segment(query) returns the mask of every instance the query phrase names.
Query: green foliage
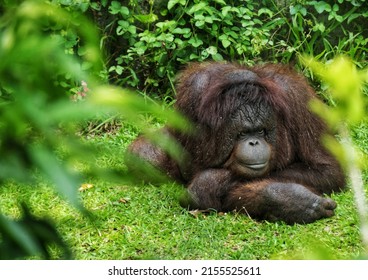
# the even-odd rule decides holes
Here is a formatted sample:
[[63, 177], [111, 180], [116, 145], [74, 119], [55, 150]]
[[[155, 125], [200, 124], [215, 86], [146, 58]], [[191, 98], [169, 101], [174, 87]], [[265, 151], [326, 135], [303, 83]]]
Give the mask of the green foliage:
[[328, 60], [340, 54], [345, 54], [357, 61], [363, 62], [366, 58], [366, 55], [368, 43], [366, 31], [363, 26], [368, 17], [368, 10], [363, 1], [351, 1], [341, 0], [331, 4], [324, 1], [306, 1], [305, 4], [295, 4], [290, 6], [291, 23], [289, 23], [291, 41], [295, 42], [292, 46], [292, 51], [301, 54], [307, 54], [321, 59]]
[[368, 10], [363, 1], [341, 0], [333, 4], [322, 1], [289, 1], [284, 5], [281, 1], [265, 0], [261, 1], [181, 0], [159, 1], [106, 1], [91, 2], [91, 10], [96, 22], [101, 22], [105, 45], [110, 53], [109, 72], [111, 79], [118, 84], [138, 88], [145, 93], [155, 96], [172, 97], [174, 91], [172, 84], [174, 77], [184, 64], [192, 61], [215, 60], [235, 60], [249, 65], [261, 61], [293, 62], [298, 54], [306, 54], [327, 60], [332, 59], [335, 55], [345, 53], [361, 64], [365, 62], [368, 43], [367, 32], [364, 28], [364, 23], [368, 17]]
[[[96, 2], [90, 6], [95, 10], [102, 11], [104, 9], [114, 16], [106, 31], [108, 33], [113, 25], [116, 31], [107, 35], [118, 38], [120, 46], [109, 69], [110, 74], [117, 83], [137, 87], [146, 92], [157, 91], [157, 95], [166, 96], [166, 91], [172, 91], [172, 80], [181, 65], [191, 61], [235, 59], [247, 60], [248, 57], [254, 57], [271, 46], [270, 37], [270, 31], [274, 26], [279, 24], [279, 20], [272, 19], [273, 12], [256, 1], [237, 1], [231, 2], [207, 0], [209, 1], [168, 1], [167, 6], [155, 5], [155, 1], [149, 1], [148, 13], [139, 7], [138, 1], [121, 2], [115, 1]], [[264, 21], [269, 22], [264, 25]], [[163, 86], [163, 90], [158, 89]]]
[[[83, 57], [84, 62], [89, 64], [91, 72], [95, 71], [92, 66], [101, 67], [99, 51], [96, 47], [96, 41], [97, 37], [91, 25], [81, 18], [73, 18], [65, 11], [49, 4], [42, 4], [36, 1], [26, 1], [15, 9], [11, 8], [2, 20], [0, 54], [0, 84], [7, 94], [7, 98], [0, 100], [1, 111], [0, 116], [0, 152], [2, 156], [0, 160], [0, 181], [11, 179], [31, 182], [35, 166], [40, 170], [51, 175], [60, 182], [58, 190], [69, 198], [75, 200], [73, 196], [68, 195], [71, 188], [77, 184], [77, 178], [68, 170], [55, 160], [46, 164], [42, 163], [53, 157], [54, 151], [64, 141], [71, 141], [70, 137], [66, 137], [58, 130], [60, 123], [78, 119], [83, 117], [84, 110], [71, 104], [63, 88], [54, 85], [71, 78], [75, 81], [82, 80], [87, 78], [79, 63], [74, 57], [66, 55], [56, 35], [44, 35], [45, 26], [57, 24], [73, 29], [85, 40], [86, 53]], [[72, 155], [78, 147], [70, 144]]]
[[6, 219], [4, 216], [0, 215], [0, 231], [2, 234], [2, 241], [0, 244], [0, 259], [17, 259], [22, 258], [25, 256], [41, 256], [48, 259], [52, 258], [50, 250], [50, 245], [55, 245], [62, 249], [62, 254], [60, 257], [63, 259], [70, 259], [72, 255], [71, 251], [59, 233], [56, 231], [54, 223], [46, 219], [40, 219], [31, 214], [26, 205], [23, 205], [23, 214], [22, 219], [15, 221]]
[[[99, 77], [104, 68], [99, 45], [99, 36], [93, 24], [75, 11], [71, 12], [66, 8], [61, 8], [52, 3], [39, 0], [27, 0], [0, 6], [5, 12], [0, 21], [0, 187], [9, 182], [36, 185], [39, 180], [47, 180], [52, 183], [59, 194], [79, 210], [85, 211], [78, 195], [78, 189], [87, 176], [105, 176], [110, 179], [122, 176], [121, 167], [115, 170], [100, 168], [96, 162], [104, 149], [91, 146], [77, 137], [78, 123], [98, 115], [120, 115], [138, 125], [137, 114], [146, 113], [164, 119], [168, 117], [171, 124], [176, 127], [184, 126], [177, 114], [164, 111], [162, 107], [121, 89], [103, 85]], [[18, 221], [9, 220], [0, 214], [0, 248], [16, 248], [16, 251], [8, 250], [1, 250], [1, 258], [23, 258], [29, 256], [44, 258], [53, 257], [48, 251], [50, 244], [55, 244], [65, 251], [60, 257], [70, 257], [68, 251], [54, 227], [45, 218], [35, 219], [25, 206], [23, 218]], [[74, 42], [78, 42], [77, 52], [72, 51]], [[78, 166], [83, 162], [85, 167], [82, 173]], [[93, 93], [89, 93], [89, 87], [93, 89]], [[68, 92], [73, 94], [71, 101]], [[73, 43], [68, 44], [70, 37]], [[72, 37], [64, 34], [74, 34]]]
[[331, 127], [340, 127], [342, 120], [351, 127], [358, 124], [366, 117], [367, 101], [363, 96], [363, 89], [364, 85], [368, 80], [368, 71], [364, 70], [358, 71], [356, 67], [348, 57], [337, 57], [326, 65], [317, 61], [312, 58], [304, 58], [304, 62], [306, 66], [310, 67], [315, 74], [320, 77], [327, 86], [328, 92], [332, 97], [336, 106], [328, 107], [320, 102], [312, 104], [314, 109], [321, 114], [324, 119], [329, 123]]
[[327, 84], [329, 92], [338, 106], [328, 107], [321, 102], [315, 102], [311, 104], [313, 110], [323, 118], [333, 127], [338, 131], [341, 137], [341, 143], [334, 138], [326, 136], [324, 140], [326, 145], [336, 156], [340, 161], [350, 179], [353, 192], [360, 220], [361, 236], [363, 245], [365, 249], [365, 255], [368, 251], [368, 206], [364, 186], [364, 181], [361, 167], [364, 166], [366, 160], [354, 145], [350, 135], [353, 128], [363, 124], [367, 121], [366, 116], [368, 104], [363, 97], [363, 84], [368, 81], [368, 69], [358, 71], [352, 61], [345, 57], [337, 57], [327, 65], [321, 63], [312, 58], [304, 58], [304, 63]]
[[[81, 178], [67, 165], [81, 154], [81, 147], [73, 135], [72, 123], [93, 113], [80, 106], [71, 103], [60, 84], [92, 79], [93, 75], [85, 75], [78, 58], [66, 54], [59, 36], [52, 31], [67, 29], [80, 36], [85, 53], [80, 58], [91, 73], [99, 72], [102, 65], [99, 53], [97, 33], [91, 24], [83, 18], [72, 15], [66, 11], [43, 1], [25, 1], [15, 6], [9, 5], [1, 19], [0, 34], [0, 84], [1, 88], [0, 105], [0, 186], [9, 180], [24, 183], [34, 183], [38, 173], [47, 177], [53, 182], [58, 192], [75, 206], [82, 210], [76, 187], [81, 184]], [[48, 244], [55, 243], [68, 251], [53, 226], [43, 219], [36, 220], [24, 206], [24, 215], [20, 221], [12, 221], [0, 216], [1, 248], [18, 248], [14, 250], [2, 250], [2, 258], [24, 257], [32, 255], [44, 258], [50, 258], [47, 248]], [[56, 156], [56, 151], [62, 147], [68, 150], [63, 163]], [[69, 252], [63, 257], [70, 257]]]

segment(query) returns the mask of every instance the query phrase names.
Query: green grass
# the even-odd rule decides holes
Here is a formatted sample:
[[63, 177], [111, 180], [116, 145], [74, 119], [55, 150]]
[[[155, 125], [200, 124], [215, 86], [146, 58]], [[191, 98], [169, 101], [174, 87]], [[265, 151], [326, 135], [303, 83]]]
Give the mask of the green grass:
[[[0, 189], [0, 212], [13, 217], [20, 216], [18, 204], [21, 200], [28, 201], [34, 214], [52, 218], [65, 239], [72, 248], [76, 259], [250, 259], [309, 259], [313, 258], [326, 259], [353, 259], [361, 257], [364, 253], [361, 245], [358, 221], [352, 193], [349, 189], [343, 193], [332, 195], [338, 204], [335, 217], [318, 221], [312, 224], [291, 226], [280, 223], [272, 223], [255, 221], [246, 216], [233, 213], [211, 213], [194, 215], [179, 206], [178, 197], [182, 191], [182, 187], [174, 184], [167, 184], [159, 186], [145, 185], [127, 185], [94, 179], [87, 182], [94, 186], [80, 193], [85, 207], [92, 213], [91, 217], [84, 216], [56, 195], [47, 183], [40, 183], [37, 188], [17, 185], [10, 183]], [[100, 165], [115, 167], [121, 165], [123, 161], [122, 155], [126, 146], [136, 134], [124, 128], [116, 135], [97, 137], [89, 140], [100, 144], [107, 152], [105, 157], [100, 160]], [[362, 150], [367, 151], [368, 125], [363, 125], [358, 128], [355, 137]], [[365, 172], [366, 188], [368, 176]]]

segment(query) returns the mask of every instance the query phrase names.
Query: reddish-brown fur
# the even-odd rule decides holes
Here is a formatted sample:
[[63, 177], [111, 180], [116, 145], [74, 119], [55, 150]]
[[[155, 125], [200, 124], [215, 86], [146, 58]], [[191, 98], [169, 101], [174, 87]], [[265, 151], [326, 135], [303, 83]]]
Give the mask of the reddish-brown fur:
[[[322, 134], [327, 132], [324, 123], [315, 115], [309, 111], [308, 103], [317, 96], [304, 78], [288, 67], [280, 65], [266, 65], [249, 68], [231, 63], [204, 63], [190, 65], [178, 76], [176, 108], [192, 121], [195, 128], [193, 133], [185, 134], [165, 127], [161, 132], [171, 134], [183, 147], [189, 155], [182, 163], [178, 163], [169, 158], [164, 151], [148, 142], [143, 136], [139, 138], [129, 147], [129, 152], [149, 162], [174, 179], [187, 184], [192, 207], [205, 208], [212, 208], [222, 211], [236, 210], [245, 212], [253, 217], [274, 220], [283, 220], [288, 223], [308, 223], [320, 218], [332, 216], [336, 204], [330, 199], [319, 196], [341, 190], [345, 184], [345, 179], [339, 164], [323, 147], [320, 142]], [[268, 169], [260, 176], [252, 177], [247, 174], [235, 174], [231, 168], [231, 159], [234, 155], [236, 145], [230, 116], [254, 104], [261, 104], [260, 108], [272, 108], [275, 124], [275, 135], [272, 143], [267, 143], [272, 147]], [[261, 113], [260, 118], [264, 117], [265, 113]], [[264, 109], [256, 109], [257, 113]]]

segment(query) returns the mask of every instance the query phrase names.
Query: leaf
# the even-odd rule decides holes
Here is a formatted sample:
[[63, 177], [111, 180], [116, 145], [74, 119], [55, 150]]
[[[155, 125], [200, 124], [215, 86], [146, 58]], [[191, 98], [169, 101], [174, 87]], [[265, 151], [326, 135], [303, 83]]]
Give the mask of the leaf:
[[141, 14], [143, 15], [134, 15], [135, 18], [139, 21], [146, 24], [148, 23], [152, 23], [156, 21], [158, 18], [159, 17], [155, 14], [151, 13], [146, 15]]
[[185, 6], [186, 2], [186, 0], [169, 0], [168, 3], [168, 7], [167, 5], [168, 10], [171, 10], [175, 5], [180, 4], [181, 6]]
[[180, 129], [185, 132], [190, 126], [189, 122], [176, 112], [172, 110], [165, 109], [157, 104], [142, 98], [125, 89], [113, 86], [100, 86], [94, 88], [94, 93], [89, 100], [93, 104], [96, 106], [103, 106], [110, 109], [112, 111], [116, 110], [126, 118], [132, 120], [135, 124], [139, 125], [139, 121], [137, 118], [137, 114], [142, 113], [150, 113], [168, 122], [168, 124], [174, 128]]
[[166, 29], [171, 29], [177, 26], [177, 22], [173, 20], [169, 20], [171, 21], [158, 22], [156, 25], [156, 26], [164, 31], [168, 30]]
[[133, 35], [136, 34], [136, 26], [132, 25], [130, 25], [127, 30], [129, 33]]
[[218, 52], [217, 47], [213, 46], [211, 46], [207, 48], [206, 49], [208, 53], [208, 54], [213, 55], [217, 54]]
[[80, 185], [80, 181], [78, 177], [74, 174], [69, 171], [56, 159], [55, 154], [50, 151], [43, 146], [34, 146], [30, 148], [30, 153], [34, 161], [42, 172], [48, 177], [55, 183], [56, 190], [74, 206], [79, 209], [83, 211], [79, 198], [77, 190], [77, 186]]
[[213, 212], [211, 209], [202, 210], [196, 209], [189, 211], [189, 214], [193, 216], [195, 218], [197, 218], [204, 215], [205, 214], [207, 214]]
[[[338, 103], [340, 105], [336, 108], [332, 108], [326, 113], [324, 110], [322, 115], [330, 125], [337, 125], [342, 118], [346, 122], [353, 125], [359, 123], [364, 118], [365, 112], [365, 103], [363, 99], [362, 90], [364, 78], [349, 58], [342, 56], [335, 58], [333, 61], [325, 65], [311, 58], [306, 57], [302, 58], [304, 64], [311, 68], [313, 72], [317, 74], [329, 87], [331, 93]], [[314, 111], [322, 111], [321, 106], [317, 104], [313, 104]]]
[[84, 184], [83, 183], [79, 189], [78, 189], [80, 192], [85, 191], [88, 189], [90, 189], [94, 187], [94, 186], [93, 184], [85, 183]]
[[116, 1], [112, 1], [110, 6], [109, 8], [109, 12], [112, 14], [119, 14], [119, 13], [123, 15], [128, 16], [130, 12], [128, 8], [124, 6], [122, 6], [120, 2]]
[[355, 19], [361, 16], [361, 14], [357, 13], [353, 13], [355, 14], [351, 14], [348, 18], [347, 23], [349, 24]]
[[323, 1], [316, 1], [316, 4], [315, 2], [314, 6], [316, 10], [319, 14], [323, 13], [325, 11], [329, 12], [331, 11], [331, 7], [330, 4], [327, 3]]
[[33, 237], [29, 235], [27, 231], [21, 223], [8, 219], [1, 215], [0, 216], [0, 231], [2, 234], [2, 240], [0, 248], [2, 248], [0, 255], [0, 259], [4, 259], [3, 254], [7, 252], [2, 247], [6, 246], [10, 243], [16, 244], [13, 249], [13, 251], [17, 251], [14, 249], [19, 246], [18, 250], [25, 252], [21, 255], [36, 255], [39, 249]]
[[203, 43], [203, 41], [197, 37], [193, 37], [187, 42], [190, 44], [194, 47], [196, 48], [202, 45]]
[[39, 218], [32, 215], [24, 203], [22, 206], [23, 212], [22, 218], [17, 221], [10, 220], [0, 214], [0, 231], [1, 235], [0, 248], [0, 259], [16, 259], [30, 257], [39, 257], [49, 259], [53, 256], [49, 252], [50, 245], [57, 245], [61, 250], [62, 255], [60, 257], [63, 259], [68, 259], [72, 258], [72, 254], [69, 248], [56, 229], [55, 225], [45, 218]]
[[205, 21], [203, 20], [199, 20], [195, 22], [195, 26], [199, 28], [203, 27], [205, 25]]
[[263, 15], [261, 14], [266, 14], [271, 18], [273, 17], [273, 13], [270, 9], [266, 8], [261, 8], [258, 12], [258, 16]]
[[130, 25], [128, 21], [121, 20], [119, 21], [118, 22], [118, 26], [116, 30], [117, 35], [119, 35], [119, 36], [124, 34], [124, 32], [125, 34]]
[[229, 11], [233, 10], [232, 9], [232, 7], [230, 6], [226, 6], [222, 8], [221, 11], [222, 15], [225, 17], [228, 15]]
[[317, 23], [313, 28], [314, 31], [318, 31], [323, 32], [325, 31], [325, 25], [322, 23]]
[[290, 9], [290, 14], [292, 15], [296, 15], [298, 13], [303, 14], [301, 15], [306, 16], [307, 12], [306, 8], [302, 6], [299, 4], [298, 4], [294, 6], [292, 4], [289, 9]]
[[128, 8], [124, 6], [122, 6], [120, 10], [120, 14], [127, 16], [131, 13], [130, 12]]
[[160, 34], [157, 38], [158, 41], [167, 42], [173, 42], [174, 38], [175, 37], [171, 34]]
[[112, 1], [110, 6], [109, 8], [109, 12], [112, 14], [118, 14], [120, 10], [121, 6], [121, 4], [117, 1]]
[[215, 61], [223, 61], [224, 60], [223, 56], [219, 53], [215, 53], [217, 54], [212, 55], [212, 59]]
[[121, 203], [125, 204], [129, 202], [130, 200], [130, 198], [120, 198], [118, 202]]
[[187, 13], [190, 15], [195, 13], [201, 10], [205, 10], [205, 9], [207, 6], [208, 5], [207, 2], [200, 2], [200, 3], [193, 5]]
[[188, 28], [180, 28], [179, 27], [175, 28], [172, 32], [174, 34], [180, 34], [182, 35], [191, 34], [191, 30]]
[[221, 42], [224, 48], [226, 48], [231, 45], [231, 41], [230, 41], [226, 38], [227, 39], [222, 39]]
[[204, 18], [204, 21], [208, 23], [211, 23], [212, 25], [213, 21], [213, 18], [209, 16], [208, 16]]
[[214, 2], [219, 3], [217, 4], [224, 5], [225, 7], [226, 3], [224, 0], [223, 0], [214, 0]]

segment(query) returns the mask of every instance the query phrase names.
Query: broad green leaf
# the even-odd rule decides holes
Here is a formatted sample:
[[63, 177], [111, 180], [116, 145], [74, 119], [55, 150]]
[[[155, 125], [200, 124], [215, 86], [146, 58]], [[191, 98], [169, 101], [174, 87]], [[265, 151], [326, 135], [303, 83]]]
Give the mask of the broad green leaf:
[[146, 24], [148, 23], [152, 23], [156, 21], [158, 18], [159, 17], [155, 14], [152, 13], [144, 15], [143, 14], [141, 15], [134, 15], [135, 18], [139, 21]]
[[179, 27], [175, 28], [172, 32], [174, 34], [179, 34], [184, 35], [191, 34], [191, 32], [190, 28], [180, 28]]
[[231, 45], [231, 41], [230, 41], [226, 38], [227, 39], [222, 39], [221, 42], [224, 48], [226, 48]]
[[[39, 248], [35, 239], [30, 233], [23, 225], [18, 222], [8, 219], [1, 215], [0, 216], [0, 232], [5, 235], [5, 239], [1, 242], [10, 242], [6, 239], [11, 239], [11, 241], [17, 244], [26, 254], [30, 256], [35, 255], [39, 252]], [[3, 237], [2, 239], [4, 239], [4, 235]], [[2, 252], [2, 254], [6, 252]]]
[[56, 159], [54, 154], [43, 146], [34, 146], [30, 148], [30, 154], [32, 155], [33, 159], [43, 173], [55, 183], [56, 190], [66, 199], [74, 206], [82, 210], [83, 208], [80, 202], [78, 192], [78, 187], [81, 183], [80, 178], [69, 170]]
[[266, 14], [271, 18], [273, 17], [273, 13], [270, 9], [266, 8], [261, 8], [258, 12], [258, 16], [263, 15], [261, 14]]
[[316, 10], [319, 14], [323, 13], [325, 11], [330, 12], [331, 10], [331, 5], [323, 1], [316, 1], [316, 4], [315, 2], [314, 6]]
[[187, 13], [190, 15], [202, 10], [205, 10], [206, 6], [207, 8], [208, 3], [204, 2], [199, 2], [201, 3], [196, 4], [191, 7]]
[[62, 252], [61, 259], [69, 259], [72, 257], [71, 252], [56, 229], [55, 225], [47, 219], [36, 217], [30, 213], [28, 207], [24, 204], [22, 204], [23, 215], [20, 219], [16, 221], [8, 219], [0, 214], [0, 231], [2, 235], [0, 243], [0, 259], [22, 259], [28, 257], [39, 257], [49, 259], [53, 257], [50, 251], [50, 245], [56, 245]]
[[217, 51], [217, 47], [213, 46], [211, 46], [207, 48], [206, 49], [208, 53], [208, 54], [213, 55], [217, 54], [218, 50]]
[[171, 127], [183, 130], [185, 131], [191, 125], [179, 113], [168, 109], [164, 109], [155, 103], [146, 100], [138, 96], [127, 90], [112, 86], [100, 86], [95, 88], [93, 96], [91, 96], [90, 101], [97, 106], [102, 106], [120, 113], [129, 120], [133, 121], [137, 124], [139, 124], [139, 120], [137, 118], [137, 114], [146, 113], [150, 113], [166, 121]]
[[110, 6], [109, 8], [109, 12], [112, 14], [118, 14], [120, 11], [121, 7], [121, 3], [117, 1], [112, 1]]
[[223, 0], [214, 0], [214, 2], [215, 2], [222, 5], [226, 5], [226, 2]]
[[169, 11], [170, 10], [176, 5], [179, 4], [182, 6], [185, 6], [186, 2], [186, 0], [169, 0], [168, 3], [167, 7]]
[[[344, 120], [348, 123], [353, 125], [359, 122], [364, 117], [366, 105], [364, 101], [362, 91], [364, 80], [364, 75], [358, 71], [356, 67], [351, 60], [343, 56], [341, 56], [336, 58], [328, 64], [323, 64], [309, 57], [303, 57], [302, 60], [306, 66], [311, 68], [313, 72], [317, 74], [328, 86], [331, 93], [339, 105], [335, 108], [331, 108], [327, 113], [322, 114], [330, 124], [336, 126], [340, 120]], [[320, 109], [314, 105], [317, 112]]]
[[197, 37], [193, 37], [187, 42], [190, 44], [194, 47], [196, 48], [202, 45], [203, 45], [203, 41]]
[[304, 16], [306, 16], [307, 12], [306, 8], [302, 6], [299, 4], [295, 5], [291, 5], [289, 9], [290, 10], [290, 14], [293, 15], [297, 15], [295, 14], [299, 13]]
[[222, 8], [221, 11], [222, 14], [225, 18], [228, 14], [230, 10], [231, 12], [232, 7], [230, 6], [226, 6]]
[[223, 56], [219, 53], [215, 53], [217, 54], [212, 55], [212, 59], [215, 61], [223, 61], [224, 60]]
[[159, 28], [165, 31], [168, 29], [170, 29], [170, 30], [177, 26], [177, 22], [172, 20], [170, 21], [159, 22], [155, 25]]

